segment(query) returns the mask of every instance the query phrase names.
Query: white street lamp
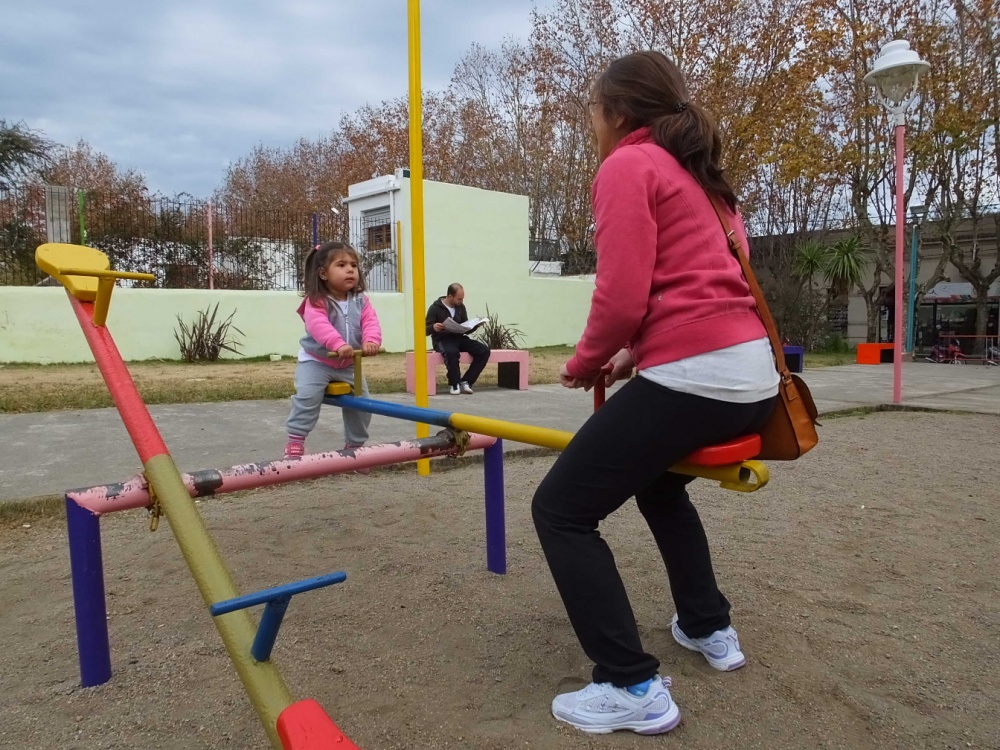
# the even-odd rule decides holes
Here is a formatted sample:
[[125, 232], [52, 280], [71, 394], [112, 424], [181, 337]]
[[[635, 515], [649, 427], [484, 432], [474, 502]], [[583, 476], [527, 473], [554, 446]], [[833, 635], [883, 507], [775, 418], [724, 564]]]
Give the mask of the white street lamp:
[[905, 112], [914, 97], [920, 75], [928, 70], [930, 65], [911, 49], [908, 41], [896, 40], [884, 45], [870, 72], [863, 78], [867, 84], [877, 87], [882, 103], [893, 117], [895, 126], [895, 226], [896, 230], [895, 267], [895, 294], [893, 403], [900, 403], [902, 399], [903, 293], [903, 268], [905, 213], [903, 204]]

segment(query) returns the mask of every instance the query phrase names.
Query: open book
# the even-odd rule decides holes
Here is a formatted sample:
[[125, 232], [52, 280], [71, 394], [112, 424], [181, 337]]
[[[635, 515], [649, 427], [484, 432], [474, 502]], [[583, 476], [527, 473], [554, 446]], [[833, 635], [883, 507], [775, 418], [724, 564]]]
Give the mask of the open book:
[[444, 332], [456, 334], [466, 334], [471, 333], [486, 322], [483, 318], [471, 318], [464, 323], [457, 323], [454, 319], [449, 317], [443, 322], [444, 328]]

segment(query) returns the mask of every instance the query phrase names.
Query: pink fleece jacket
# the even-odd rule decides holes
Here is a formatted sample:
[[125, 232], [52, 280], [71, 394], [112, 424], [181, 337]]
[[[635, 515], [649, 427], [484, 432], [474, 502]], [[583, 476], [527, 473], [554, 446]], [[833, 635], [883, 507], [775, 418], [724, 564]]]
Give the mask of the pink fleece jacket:
[[[358, 294], [349, 296], [349, 308], [346, 318], [335, 304], [328, 302], [315, 304], [304, 298], [297, 311], [305, 323], [306, 336], [299, 342], [309, 356], [323, 363], [336, 368], [345, 368], [353, 366], [353, 360], [349, 358], [329, 358], [323, 355], [328, 351], [337, 351], [347, 343], [358, 350], [364, 342], [381, 345], [382, 339], [380, 324], [374, 309], [366, 295]], [[360, 331], [349, 323], [351, 319], [356, 320], [360, 317]]]
[[[651, 140], [649, 128], [642, 128], [626, 136], [603, 162], [592, 185], [592, 199], [596, 223], [597, 281], [585, 330], [567, 367], [572, 377], [591, 378], [622, 348], [628, 346], [639, 370], [764, 337], [766, 333], [737, 259], [731, 254], [724, 230], [704, 190], [673, 156]], [[747, 249], [744, 226], [738, 213], [728, 218]]]

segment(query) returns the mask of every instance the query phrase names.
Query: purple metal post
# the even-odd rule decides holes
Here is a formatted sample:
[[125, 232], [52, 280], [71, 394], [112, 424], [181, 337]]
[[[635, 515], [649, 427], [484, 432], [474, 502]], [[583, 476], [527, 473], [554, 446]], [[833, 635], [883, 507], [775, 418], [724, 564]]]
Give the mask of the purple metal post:
[[89, 687], [105, 683], [111, 679], [111, 663], [105, 597], [99, 516], [82, 507], [67, 496], [66, 511], [78, 648], [82, 687]]
[[502, 439], [497, 439], [495, 443], [484, 450], [484, 469], [487, 565], [489, 571], [498, 574], [505, 574], [506, 569], [504, 491], [503, 454]]

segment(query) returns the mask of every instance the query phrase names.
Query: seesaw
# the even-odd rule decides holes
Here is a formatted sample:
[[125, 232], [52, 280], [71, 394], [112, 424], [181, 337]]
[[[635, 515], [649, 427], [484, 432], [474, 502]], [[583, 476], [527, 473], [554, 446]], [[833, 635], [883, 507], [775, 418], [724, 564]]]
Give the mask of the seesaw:
[[[361, 356], [356, 354], [354, 362], [355, 369], [354, 388], [344, 383], [331, 384], [325, 403], [405, 420], [491, 436], [503, 439], [562, 451], [573, 437], [571, 432], [455, 412], [448, 412], [420, 407], [402, 405], [360, 396]], [[742, 492], [753, 492], [763, 487], [769, 481], [769, 473], [764, 463], [751, 459], [759, 453], [761, 444], [759, 435], [747, 435], [719, 444], [699, 449], [668, 469], [680, 474], [717, 481], [725, 489]], [[603, 386], [598, 385], [595, 391], [595, 406], [599, 406], [598, 400], [603, 401]]]
[[[148, 496], [167, 518], [184, 558], [272, 746], [286, 750], [307, 750], [330, 747], [357, 750], [315, 700], [294, 700], [269, 653], [291, 596], [344, 581], [342, 571], [315, 577], [241, 597], [196, 508], [194, 501], [141, 397], [105, 323], [116, 278], [154, 280], [152, 274], [113, 272], [105, 254], [90, 247], [50, 243], [36, 249], [36, 264], [65, 287], [73, 309], [129, 435], [143, 464]], [[82, 678], [85, 686], [105, 682], [111, 675], [107, 636], [99, 529], [100, 516], [67, 497], [67, 516]], [[256, 628], [246, 607], [265, 603], [265, 615]]]
[[[180, 474], [142, 400], [105, 324], [116, 278], [152, 280], [152, 274], [113, 272], [104, 253], [84, 246], [49, 244], [37, 248], [37, 265], [66, 286], [69, 299], [97, 363], [144, 466], [144, 473], [118, 484], [67, 492], [67, 515], [82, 680], [85, 687], [107, 681], [111, 675], [103, 581], [99, 523], [101, 513], [151, 506], [154, 519], [166, 515], [185, 559], [251, 701], [274, 748], [297, 749], [328, 747], [355, 748], [314, 700], [294, 701], [269, 656], [291, 596], [341, 582], [347, 577], [343, 572], [331, 573], [240, 596], [191, 498], [374, 466], [443, 455], [455, 455], [476, 447], [484, 450], [488, 569], [501, 574], [506, 570], [503, 495], [502, 439], [561, 450], [573, 437], [572, 433], [471, 415], [401, 405], [360, 397], [361, 356], [355, 356], [355, 392], [347, 384], [331, 383], [326, 401], [337, 406], [449, 428], [437, 437], [304, 457], [295, 461], [279, 461]], [[711, 479], [728, 489], [750, 492], [762, 487], [768, 480], [767, 467], [751, 458], [759, 451], [759, 438], [751, 436], [696, 452], [670, 470]], [[256, 629], [246, 608], [263, 604], [266, 609]]]

